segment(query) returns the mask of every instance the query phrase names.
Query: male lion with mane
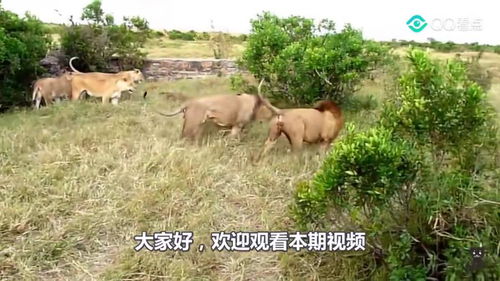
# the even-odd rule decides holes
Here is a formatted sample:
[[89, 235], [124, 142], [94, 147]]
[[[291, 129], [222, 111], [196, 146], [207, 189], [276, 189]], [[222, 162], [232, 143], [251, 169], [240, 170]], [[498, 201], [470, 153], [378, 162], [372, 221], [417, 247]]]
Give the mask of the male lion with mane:
[[327, 100], [320, 101], [312, 108], [304, 108], [280, 109], [272, 105], [268, 100], [261, 96], [260, 89], [263, 79], [258, 88], [258, 94], [266, 107], [270, 109], [275, 116], [270, 120], [268, 136], [263, 148], [255, 160], [256, 162], [271, 149], [282, 134], [286, 136], [291, 146], [292, 151], [296, 152], [302, 149], [303, 143], [320, 143], [323, 150], [326, 151], [337, 137], [344, 125], [344, 119], [340, 107], [336, 105], [333, 101]]

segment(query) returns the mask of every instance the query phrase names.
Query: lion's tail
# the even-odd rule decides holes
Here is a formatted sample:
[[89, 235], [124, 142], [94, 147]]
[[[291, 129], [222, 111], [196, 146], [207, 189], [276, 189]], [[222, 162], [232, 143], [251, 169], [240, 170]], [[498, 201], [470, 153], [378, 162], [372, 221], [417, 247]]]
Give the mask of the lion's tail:
[[171, 113], [163, 113], [155, 110], [157, 113], [163, 116], [170, 117], [172, 117], [185, 112], [186, 108], [184, 105], [183, 107], [182, 107], [175, 111]]
[[74, 71], [76, 73], [81, 73], [80, 71], [76, 70], [72, 64], [72, 61], [75, 59], [80, 59], [77, 57], [72, 57], [69, 61], [69, 65], [73, 72]]
[[257, 90], [257, 94], [260, 99], [264, 105], [265, 106], [275, 115], [280, 115], [282, 114], [282, 110], [272, 105], [266, 98], [262, 96], [261, 92], [261, 88], [264, 81], [264, 79], [262, 79], [259, 84]]

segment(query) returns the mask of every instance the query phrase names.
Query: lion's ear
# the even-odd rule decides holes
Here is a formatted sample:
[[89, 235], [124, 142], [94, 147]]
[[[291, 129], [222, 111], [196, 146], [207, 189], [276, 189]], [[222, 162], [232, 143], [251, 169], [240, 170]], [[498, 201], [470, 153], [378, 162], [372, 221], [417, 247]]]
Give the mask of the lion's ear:
[[134, 69], [135, 73], [139, 74], [140, 72], [140, 70], [138, 69]]

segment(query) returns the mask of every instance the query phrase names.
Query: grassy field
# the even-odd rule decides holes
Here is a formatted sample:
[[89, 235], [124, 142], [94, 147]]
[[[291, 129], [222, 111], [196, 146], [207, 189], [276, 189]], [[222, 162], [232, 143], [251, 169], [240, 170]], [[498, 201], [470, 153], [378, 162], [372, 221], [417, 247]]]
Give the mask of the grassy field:
[[[255, 123], [247, 129], [241, 141], [221, 137], [222, 132], [210, 129], [201, 146], [189, 145], [179, 139], [182, 118], [164, 118], [152, 110], [171, 110], [180, 103], [170, 95], [159, 94], [166, 91], [180, 92], [187, 96], [204, 95], [230, 91], [228, 80], [222, 77], [195, 81], [189, 80], [170, 83], [150, 83], [145, 86], [150, 93], [145, 103], [139, 96], [123, 102], [118, 107], [104, 106], [92, 102], [71, 104], [65, 103], [37, 111], [30, 110], [6, 114], [0, 117], [1, 136], [0, 219], [0, 273], [12, 280], [90, 280], [94, 279], [189, 280], [277, 280], [287, 275], [287, 255], [268, 253], [191, 252], [174, 254], [166, 253], [134, 253], [132, 237], [143, 231], [157, 231], [194, 230], [195, 244], [204, 243], [210, 246], [210, 231], [292, 230], [293, 226], [288, 216], [288, 208], [296, 182], [310, 177], [320, 163], [321, 158], [312, 146], [298, 162], [287, 154], [287, 142], [282, 140], [274, 152], [258, 166], [251, 165], [249, 159], [261, 146], [266, 136], [265, 124]], [[368, 110], [347, 118], [352, 121], [373, 120], [374, 112]], [[299, 270], [309, 274], [312, 267], [304, 267]]]
[[[150, 58], [214, 58], [214, 53], [209, 41], [201, 41], [203, 40], [193, 41], [171, 40], [166, 37], [160, 37], [158, 38], [150, 39], [145, 46], [145, 50]], [[234, 59], [240, 57], [245, 47], [245, 43], [239, 44], [240, 43], [231, 44], [229, 54], [229, 58]]]
[[[139, 94], [115, 107], [92, 102], [64, 103], [37, 111], [25, 110], [0, 115], [0, 256], [0, 279], [13, 280], [319, 280], [346, 280], [336, 275], [335, 267], [331, 272], [317, 272], [317, 266], [299, 253], [245, 253], [213, 252], [209, 249], [202, 253], [196, 251], [198, 244], [211, 245], [210, 231], [295, 231], [288, 208], [292, 201], [296, 183], [309, 178], [319, 166], [323, 157], [314, 147], [308, 147], [301, 157], [295, 158], [287, 153], [287, 142], [282, 138], [272, 153], [255, 167], [249, 160], [258, 150], [266, 138], [266, 124], [257, 122], [248, 127], [239, 141], [226, 138], [223, 131], [209, 129], [201, 145], [191, 145], [179, 139], [182, 117], [166, 118], [157, 114], [153, 110], [170, 111], [181, 103], [180, 95], [165, 92], [179, 93], [188, 97], [230, 92], [228, 78], [209, 78], [201, 80], [147, 83], [138, 91], [148, 90], [148, 99], [144, 101]], [[186, 253], [134, 252], [134, 236], [142, 232], [171, 231], [193, 231], [195, 240], [192, 250]], [[151, 56], [176, 57], [210, 57], [210, 48], [203, 42], [180, 43], [173, 41], [149, 42]], [[486, 54], [482, 62], [496, 75], [489, 95], [493, 104], [500, 110], [500, 55]], [[355, 112], [346, 108], [346, 120], [362, 128], [370, 127], [376, 119], [379, 107], [366, 106]], [[372, 96], [374, 105], [380, 105], [384, 97], [383, 81], [377, 80], [364, 82], [359, 96]], [[437, 57], [446, 58], [451, 55], [435, 53]]]

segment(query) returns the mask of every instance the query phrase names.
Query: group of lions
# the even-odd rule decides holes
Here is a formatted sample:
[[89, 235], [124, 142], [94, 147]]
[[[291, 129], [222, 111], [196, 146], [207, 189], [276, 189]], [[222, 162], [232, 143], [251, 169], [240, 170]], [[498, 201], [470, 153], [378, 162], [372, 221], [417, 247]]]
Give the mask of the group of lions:
[[[263, 148], [255, 160], [258, 160], [271, 149], [281, 135], [286, 135], [293, 151], [301, 150], [303, 143], [319, 143], [325, 151], [337, 137], [344, 124], [343, 116], [339, 107], [333, 102], [328, 100], [320, 101], [312, 108], [303, 108], [281, 109], [274, 106], [261, 94], [263, 80], [259, 83], [257, 96], [243, 93], [236, 95], [225, 94], [201, 97], [188, 100], [179, 109], [172, 113], [159, 113], [168, 117], [174, 116], [183, 113], [184, 121], [181, 136], [194, 141], [200, 140], [205, 122], [209, 121], [221, 127], [231, 127], [231, 136], [239, 137], [241, 130], [253, 120], [270, 120], [268, 136]], [[67, 72], [55, 78], [42, 78], [35, 82], [33, 92], [33, 101], [38, 109], [42, 100], [48, 105], [57, 100], [66, 98], [73, 101], [81, 98], [84, 93], [96, 97], [101, 97], [103, 103], [107, 103], [111, 100], [112, 104], [117, 105], [123, 91], [133, 92], [137, 84], [144, 81], [144, 76], [140, 70], [123, 71], [116, 73], [106, 73], [96, 72], [84, 73], [80, 72], [73, 67], [72, 62], [77, 57], [72, 57], [68, 63], [73, 72]]]
[[122, 92], [127, 91], [131, 93], [135, 90], [136, 84], [144, 81], [144, 77], [141, 71], [137, 69], [129, 71], [123, 71], [116, 73], [109, 73], [95, 72], [83, 73], [73, 68], [72, 61], [78, 57], [72, 57], [69, 62], [69, 66], [73, 72], [66, 72], [57, 77], [38, 79], [34, 84], [32, 98], [35, 108], [39, 109], [43, 99], [46, 105], [49, 105], [56, 101], [63, 99], [68, 99], [73, 101], [81, 99], [84, 93], [90, 96], [102, 98], [102, 103], [107, 103], [111, 100], [112, 104], [116, 105], [121, 96]]
[[257, 161], [271, 149], [281, 135], [286, 135], [293, 152], [301, 150], [303, 143], [319, 143], [325, 152], [339, 134], [344, 125], [344, 119], [340, 108], [333, 102], [328, 100], [320, 101], [312, 108], [302, 108], [280, 109], [272, 105], [266, 98], [261, 95], [262, 80], [259, 85], [257, 95], [244, 94], [232, 95], [216, 95], [191, 99], [186, 102], [177, 110], [171, 113], [158, 113], [165, 116], [170, 117], [183, 113], [184, 121], [181, 137], [196, 141], [202, 136], [203, 125], [208, 121], [212, 122], [221, 127], [231, 127], [231, 136], [237, 137], [245, 126], [255, 120], [270, 120], [269, 125], [268, 137], [262, 150], [254, 160]]

